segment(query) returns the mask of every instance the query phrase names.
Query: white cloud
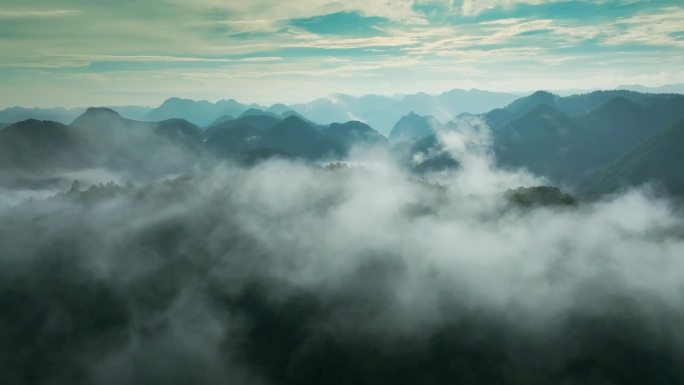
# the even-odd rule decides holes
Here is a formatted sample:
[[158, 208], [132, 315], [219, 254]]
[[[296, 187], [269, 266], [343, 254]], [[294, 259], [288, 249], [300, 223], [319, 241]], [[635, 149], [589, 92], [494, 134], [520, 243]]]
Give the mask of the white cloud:
[[604, 41], [605, 45], [642, 44], [671, 46], [684, 48], [684, 41], [675, 39], [672, 35], [674, 33], [681, 33], [684, 29], [682, 22], [684, 19], [684, 8], [680, 7], [670, 7], [661, 9], [656, 12], [637, 15], [630, 17], [618, 20], [614, 23], [613, 28]]
[[461, 13], [466, 16], [473, 16], [494, 8], [509, 8], [518, 4], [541, 4], [545, 2], [554, 2], [554, 0], [462, 0]]
[[0, 19], [21, 18], [42, 18], [63, 17], [79, 15], [83, 12], [79, 10], [0, 10]]

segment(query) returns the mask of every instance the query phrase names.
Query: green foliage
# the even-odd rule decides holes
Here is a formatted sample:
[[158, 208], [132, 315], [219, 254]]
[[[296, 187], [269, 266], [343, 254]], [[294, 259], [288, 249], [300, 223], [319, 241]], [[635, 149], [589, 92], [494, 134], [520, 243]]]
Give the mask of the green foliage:
[[558, 188], [550, 186], [537, 186], [535, 187], [521, 187], [512, 190], [508, 190], [505, 194], [507, 200], [513, 205], [525, 208], [544, 206], [568, 206], [570, 207], [579, 205], [582, 201], [568, 194], [561, 192]]
[[587, 196], [595, 197], [605, 194], [617, 192], [630, 187], [637, 186], [647, 183], [654, 183], [659, 187], [664, 188], [667, 193], [680, 197], [684, 196], [684, 152], [682, 148], [684, 141], [684, 120], [649, 139], [632, 151], [607, 166], [602, 170], [584, 182], [581, 192]]

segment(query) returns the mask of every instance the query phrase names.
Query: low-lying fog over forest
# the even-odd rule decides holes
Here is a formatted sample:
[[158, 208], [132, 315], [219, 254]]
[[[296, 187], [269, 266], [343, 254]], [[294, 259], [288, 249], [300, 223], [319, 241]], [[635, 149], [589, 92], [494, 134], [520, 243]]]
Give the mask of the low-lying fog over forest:
[[638, 1], [628, 0], [119, 0], [0, 0], [0, 385], [684, 385], [684, 2], [679, 0]]
[[[679, 150], [668, 155], [661, 137], [681, 138], [682, 123], [661, 122], [648, 139], [613, 159], [590, 158], [591, 149], [583, 145], [595, 132], [571, 121], [592, 121], [584, 116], [570, 118], [544, 101], [551, 94], [537, 93], [518, 101], [528, 111], [515, 111], [516, 103], [484, 115], [463, 115], [446, 123], [412, 114], [398, 122], [388, 139], [360, 121], [321, 126], [295, 113], [280, 115], [252, 110], [202, 129], [181, 119], [150, 123], [128, 120], [108, 108], [89, 109], [69, 125], [31, 119], [0, 130], [3, 165], [3, 206], [0, 210], [0, 381], [4, 384], [201, 384], [481, 384], [672, 384], [684, 381], [684, 335], [680, 332], [684, 314], [684, 219], [680, 199], [681, 175], [632, 180], [635, 170], [655, 168], [653, 159], [640, 147], [660, 145], [657, 157], [682, 155]], [[617, 92], [591, 109], [589, 117], [630, 97], [682, 105], [683, 97]], [[558, 148], [529, 148], [552, 143], [565, 134], [566, 152], [583, 151], [589, 159], [556, 159]], [[615, 185], [611, 170], [630, 167]], [[546, 137], [539, 137], [540, 125], [525, 122], [547, 122]], [[569, 134], [561, 124], [581, 126]], [[628, 163], [636, 150], [641, 164]], [[553, 97], [559, 105], [573, 99]], [[684, 115], [678, 107], [670, 116]]]

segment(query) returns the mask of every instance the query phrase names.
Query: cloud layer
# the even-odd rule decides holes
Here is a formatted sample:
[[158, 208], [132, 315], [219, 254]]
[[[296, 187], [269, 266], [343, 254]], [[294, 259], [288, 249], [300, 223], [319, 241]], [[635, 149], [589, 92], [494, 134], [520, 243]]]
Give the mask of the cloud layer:
[[354, 167], [323, 167], [290, 160], [269, 160], [249, 168], [223, 163], [185, 177], [134, 187], [100, 186], [0, 210], [0, 338], [0, 378], [3, 383], [224, 383], [231, 384], [378, 383], [419, 382], [428, 378], [433, 383], [602, 383], [678, 383], [684, 375], [678, 365], [684, 354], [684, 342], [681, 337], [684, 233], [681, 208], [641, 188], [600, 202], [570, 206], [515, 206], [503, 190], [540, 181], [526, 172], [497, 170], [491, 164], [488, 129], [479, 120], [463, 119], [453, 132], [440, 134], [440, 141], [462, 164], [458, 172], [433, 175], [435, 184], [408, 174], [382, 149], [355, 150], [348, 162]]
[[[683, 82], [681, 27], [683, 8], [678, 2], [628, 2], [616, 0], [595, 2], [488, 1], [484, 2], [392, 1], [319, 2], [302, 0], [284, 3], [267, 0], [245, 2], [203, 1], [189, 3], [168, 0], [156, 3], [123, 1], [115, 5], [71, 0], [52, 2], [33, 0], [4, 8], [0, 15], [0, 48], [4, 53], [0, 61], [0, 72], [4, 79], [0, 104], [121, 104], [123, 95], [128, 95], [127, 103], [155, 104], [171, 95], [216, 99], [230, 96], [257, 102], [300, 101], [333, 92], [370, 93], [414, 92], [420, 90], [436, 92], [455, 87], [476, 87], [510, 91], [514, 90], [613, 87], [623, 84], [642, 83], [649, 85]], [[142, 90], [138, 86], [142, 81], [150, 86]]]

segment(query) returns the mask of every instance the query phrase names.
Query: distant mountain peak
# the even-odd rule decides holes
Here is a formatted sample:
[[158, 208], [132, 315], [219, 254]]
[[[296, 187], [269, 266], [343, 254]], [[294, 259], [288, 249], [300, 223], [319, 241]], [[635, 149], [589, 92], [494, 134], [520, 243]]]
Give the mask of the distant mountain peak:
[[333, 131], [338, 130], [348, 130], [362, 132], [377, 132], [371, 127], [366, 123], [359, 121], [350, 121], [342, 123], [333, 123], [328, 126], [328, 129]]
[[106, 125], [115, 124], [120, 124], [126, 121], [121, 115], [112, 109], [104, 107], [90, 107], [82, 114], [71, 123], [74, 126], [102, 126], [106, 121]]
[[542, 90], [538, 90], [529, 96], [532, 97], [536, 97], [534, 98], [543, 97], [556, 97], [558, 96], [548, 91]]
[[110, 108], [104, 107], [91, 107], [87, 108], [83, 115], [92, 115], [96, 114], [101, 115], [108, 115], [121, 118], [120, 114], [114, 110]]
[[239, 118], [242, 118], [250, 116], [258, 116], [262, 115], [273, 116], [275, 117], [276, 115], [270, 112], [265, 111], [257, 108], [249, 108], [239, 115]]
[[296, 124], [300, 125], [302, 124], [307, 126], [310, 125], [298, 116], [296, 115], [291, 115], [287, 117], [280, 123], [289, 125]]
[[436, 130], [443, 127], [441, 123], [437, 119], [430, 115], [423, 116], [411, 111], [406, 115], [402, 116], [397, 122], [390, 133], [389, 138], [394, 141], [399, 141], [415, 139], [434, 134]]
[[640, 109], [642, 106], [635, 102], [630, 100], [623, 96], [618, 96], [613, 98], [603, 105], [597, 109], [606, 109], [612, 111], [631, 111]]

